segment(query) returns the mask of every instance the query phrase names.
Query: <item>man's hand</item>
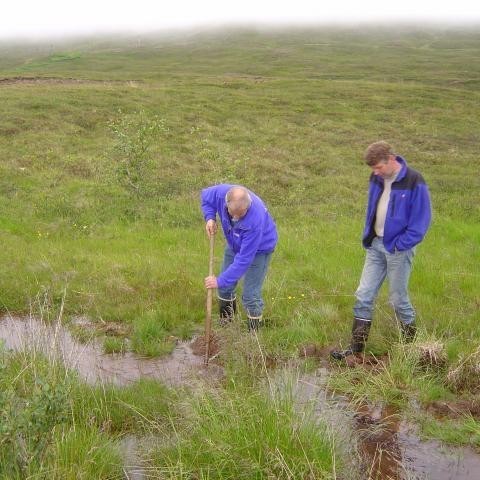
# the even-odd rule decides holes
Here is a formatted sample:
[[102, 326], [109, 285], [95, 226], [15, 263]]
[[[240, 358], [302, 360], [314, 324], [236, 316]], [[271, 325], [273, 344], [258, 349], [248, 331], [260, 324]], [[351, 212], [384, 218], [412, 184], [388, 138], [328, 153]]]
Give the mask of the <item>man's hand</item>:
[[209, 237], [216, 234], [217, 230], [217, 225], [215, 220], [211, 219], [206, 222], [206, 230], [207, 234]]
[[207, 276], [205, 279], [204, 283], [206, 288], [209, 289], [214, 289], [218, 288], [217, 278], [213, 275], [211, 276]]

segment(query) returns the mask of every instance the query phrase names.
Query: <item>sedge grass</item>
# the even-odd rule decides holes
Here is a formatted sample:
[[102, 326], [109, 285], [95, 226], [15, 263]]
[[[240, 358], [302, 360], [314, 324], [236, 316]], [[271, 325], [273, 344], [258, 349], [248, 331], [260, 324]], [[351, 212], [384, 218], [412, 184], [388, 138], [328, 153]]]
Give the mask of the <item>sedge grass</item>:
[[290, 400], [274, 399], [252, 390], [239, 390], [234, 387], [234, 391], [210, 393], [204, 392], [183, 401], [184, 420], [176, 423], [175, 444], [157, 448], [152, 454], [156, 473], [163, 478], [192, 478], [231, 479], [276, 478], [280, 479], [295, 478], [316, 478], [323, 479], [334, 478], [333, 469], [335, 452], [332, 439], [324, 427], [296, 413]]

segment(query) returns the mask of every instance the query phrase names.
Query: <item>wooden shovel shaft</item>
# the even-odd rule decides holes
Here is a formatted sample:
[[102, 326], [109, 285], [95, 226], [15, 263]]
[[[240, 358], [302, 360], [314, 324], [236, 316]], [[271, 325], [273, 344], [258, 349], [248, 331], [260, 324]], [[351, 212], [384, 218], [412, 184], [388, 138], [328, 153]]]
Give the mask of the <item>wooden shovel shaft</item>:
[[[208, 288], [207, 291], [206, 318], [205, 327], [205, 365], [208, 365], [210, 353], [211, 326], [212, 309], [212, 305], [213, 289]], [[209, 268], [209, 276], [213, 275], [214, 248], [215, 235], [211, 234], [210, 237]]]

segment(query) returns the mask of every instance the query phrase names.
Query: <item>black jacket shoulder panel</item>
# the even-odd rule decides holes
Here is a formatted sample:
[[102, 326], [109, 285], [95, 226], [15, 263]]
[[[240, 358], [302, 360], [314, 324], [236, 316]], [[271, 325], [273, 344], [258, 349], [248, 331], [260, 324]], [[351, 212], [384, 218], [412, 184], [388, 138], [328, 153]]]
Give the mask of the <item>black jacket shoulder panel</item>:
[[420, 184], [424, 184], [426, 183], [423, 177], [420, 173], [413, 169], [407, 166], [407, 170], [405, 176], [401, 180], [397, 181], [392, 184], [392, 189], [399, 190], [412, 190], [416, 188]]

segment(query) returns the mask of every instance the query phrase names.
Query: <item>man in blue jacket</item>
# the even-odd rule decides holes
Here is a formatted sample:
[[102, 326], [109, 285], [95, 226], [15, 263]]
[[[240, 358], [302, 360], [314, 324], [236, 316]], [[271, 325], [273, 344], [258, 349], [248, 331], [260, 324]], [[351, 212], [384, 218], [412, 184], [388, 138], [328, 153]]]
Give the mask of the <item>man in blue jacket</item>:
[[370, 178], [366, 221], [363, 236], [363, 244], [366, 249], [366, 258], [359, 286], [355, 294], [356, 300], [353, 310], [354, 316], [351, 343], [346, 350], [335, 350], [331, 352], [332, 357], [338, 360], [363, 351], [367, 340], [373, 315], [374, 302], [385, 277], [389, 282], [389, 297], [400, 325], [403, 338], [407, 341], [412, 341], [416, 334], [415, 311], [409, 299], [408, 284], [415, 248], [424, 238], [431, 221], [431, 209], [428, 188], [421, 174], [410, 168], [402, 157], [395, 155], [392, 148], [388, 143], [381, 141], [372, 144], [366, 149], [365, 160], [372, 170]]
[[219, 217], [226, 241], [222, 271], [218, 277], [212, 276], [205, 277], [205, 287], [209, 289], [218, 288], [218, 292], [221, 324], [231, 321], [236, 310], [236, 300], [235, 289], [239, 280], [244, 276], [242, 302], [247, 312], [249, 330], [256, 330], [261, 323], [264, 304], [262, 297], [262, 288], [272, 254], [277, 243], [278, 237], [275, 223], [261, 199], [243, 186], [220, 184], [202, 190], [201, 197], [201, 206], [206, 224], [206, 229], [208, 236], [214, 235], [217, 230], [216, 218]]

